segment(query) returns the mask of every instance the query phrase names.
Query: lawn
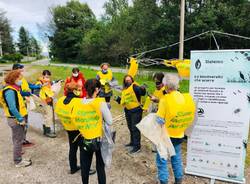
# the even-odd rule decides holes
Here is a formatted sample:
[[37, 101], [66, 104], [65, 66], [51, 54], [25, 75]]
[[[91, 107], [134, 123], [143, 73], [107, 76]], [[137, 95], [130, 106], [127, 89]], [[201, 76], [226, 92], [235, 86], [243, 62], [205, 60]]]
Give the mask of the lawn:
[[[67, 78], [67, 77], [71, 75], [71, 72], [72, 68], [68, 67], [48, 66], [34, 66], [30, 67], [31, 70], [35, 70], [37, 71], [28, 78], [30, 78], [30, 82], [34, 82], [41, 76], [42, 70], [47, 69], [51, 71], [53, 80], [63, 79], [63, 80]], [[140, 85], [145, 84], [149, 87], [148, 88], [147, 90], [151, 93], [154, 91], [155, 87], [154, 88], [154, 83], [152, 79], [153, 71], [151, 74], [151, 72], [145, 75], [141, 74], [143, 73], [141, 71], [140, 73], [135, 79]], [[80, 67], [80, 71], [85, 75], [83, 76], [87, 79], [94, 78], [96, 77], [97, 70], [82, 68]], [[189, 81], [187, 80], [182, 80], [180, 83], [180, 91], [183, 92], [188, 92], [189, 88]], [[125, 74], [123, 73], [113, 73], [115, 79], [117, 79], [120, 85], [122, 85], [122, 81]]]

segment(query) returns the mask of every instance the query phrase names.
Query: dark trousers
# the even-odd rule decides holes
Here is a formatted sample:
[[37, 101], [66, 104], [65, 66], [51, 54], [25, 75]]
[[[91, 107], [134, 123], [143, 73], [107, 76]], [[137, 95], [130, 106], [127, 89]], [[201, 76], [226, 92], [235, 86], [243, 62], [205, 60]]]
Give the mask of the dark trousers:
[[[91, 165], [94, 152], [93, 151], [85, 150], [83, 146], [80, 146], [80, 155], [81, 167], [82, 183], [84, 184], [88, 184], [89, 182], [89, 173]], [[96, 159], [96, 167], [98, 178], [98, 184], [106, 184], [106, 183], [105, 164], [104, 164], [101, 153], [101, 152], [100, 148], [98, 151], [95, 151]]]
[[136, 148], [140, 148], [141, 146], [141, 135], [139, 129], [135, 126], [141, 121], [142, 117], [142, 109], [139, 109], [135, 111], [131, 110], [126, 110], [125, 108], [125, 115], [127, 123], [128, 128], [130, 132], [130, 143], [132, 143], [133, 147]]
[[28, 126], [28, 115], [26, 115], [25, 117], [24, 115], [24, 120], [26, 123], [25, 127], [24, 128], [24, 138], [23, 142], [27, 141], [26, 140], [26, 137], [29, 124]]
[[24, 126], [19, 125], [17, 124], [15, 119], [13, 118], [7, 118], [8, 125], [9, 125], [12, 131], [13, 150], [13, 155], [14, 163], [17, 164], [22, 161], [22, 146], [24, 135]]
[[69, 163], [71, 171], [76, 171], [77, 169], [77, 152], [79, 145], [80, 147], [81, 142], [81, 138], [80, 138], [81, 136], [80, 135], [74, 143], [74, 139], [81, 133], [77, 130], [75, 131], [67, 131], [68, 135], [69, 145]]

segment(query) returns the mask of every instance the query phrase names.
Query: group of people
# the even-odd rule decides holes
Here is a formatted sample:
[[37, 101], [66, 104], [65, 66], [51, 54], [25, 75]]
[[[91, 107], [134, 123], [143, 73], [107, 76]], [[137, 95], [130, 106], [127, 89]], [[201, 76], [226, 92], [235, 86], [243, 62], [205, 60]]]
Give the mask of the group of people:
[[[101, 64], [101, 71], [97, 72], [96, 78], [86, 80], [78, 68], [72, 68], [72, 75], [65, 80], [64, 92], [64, 96], [60, 97], [55, 105], [55, 111], [68, 135], [69, 145], [69, 159], [70, 173], [73, 174], [80, 170], [83, 184], [89, 184], [89, 175], [96, 172], [90, 169], [94, 152], [96, 157], [96, 168], [99, 184], [106, 184], [105, 166], [107, 161], [104, 157], [102, 140], [106, 139], [110, 145], [114, 144], [114, 138], [112, 130], [112, 115], [110, 111], [111, 107], [110, 101], [113, 94], [111, 82], [115, 80], [108, 63]], [[181, 150], [181, 144], [185, 130], [191, 122], [194, 115], [194, 110], [195, 106], [191, 96], [188, 94], [181, 94], [178, 90], [178, 81], [177, 77], [156, 73], [153, 77], [156, 89], [152, 95], [147, 94], [145, 85], [139, 85], [132, 76], [128, 75], [124, 76], [121, 95], [113, 99], [123, 106], [128, 127], [130, 134], [129, 142], [123, 146], [129, 148], [129, 154], [135, 154], [141, 151], [141, 134], [139, 130], [136, 126], [142, 119], [143, 111], [153, 112], [157, 114], [156, 122], [167, 130], [176, 153], [171, 159], [173, 169], [175, 178], [175, 184], [182, 184], [183, 172]], [[26, 140], [27, 118], [28, 114], [27, 110], [28, 98], [35, 90], [39, 89], [39, 97], [42, 101], [45, 115], [43, 127], [44, 135], [51, 138], [56, 138], [55, 130], [52, 132], [54, 103], [55, 95], [51, 87], [52, 83], [50, 79], [51, 73], [49, 70], [44, 70], [39, 80], [36, 84], [30, 84], [24, 79], [23, 70], [23, 65], [18, 64], [5, 76], [5, 86], [1, 92], [1, 97], [4, 111], [7, 118], [8, 125], [11, 127], [14, 150], [14, 162], [16, 167], [26, 167], [32, 164], [31, 160], [26, 160], [22, 159], [22, 145], [32, 145], [32, 143]], [[161, 184], [168, 184], [169, 174], [167, 167], [167, 160], [162, 159], [156, 149], [156, 164], [158, 171], [158, 178]], [[191, 118], [182, 119], [178, 116], [188, 111], [187, 107], [193, 109], [190, 115]], [[77, 151], [80, 147], [80, 166], [77, 165]], [[148, 95], [144, 107], [142, 104], [142, 96]]]

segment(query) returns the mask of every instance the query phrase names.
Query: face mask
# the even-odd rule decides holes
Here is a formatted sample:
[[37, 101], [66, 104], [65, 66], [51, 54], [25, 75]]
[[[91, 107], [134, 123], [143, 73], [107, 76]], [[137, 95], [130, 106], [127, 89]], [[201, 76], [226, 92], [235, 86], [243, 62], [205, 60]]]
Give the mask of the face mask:
[[73, 73], [72, 76], [74, 77], [78, 77], [79, 74], [77, 73]]
[[17, 86], [21, 86], [22, 84], [22, 80], [20, 80], [15, 83]]
[[133, 83], [127, 82], [126, 82], [125, 85], [126, 89], [127, 88]]
[[73, 92], [76, 96], [80, 96], [81, 94], [81, 92], [77, 90], [74, 90]]
[[104, 68], [102, 71], [103, 74], [106, 74], [107, 72], [106, 68], [105, 70]]

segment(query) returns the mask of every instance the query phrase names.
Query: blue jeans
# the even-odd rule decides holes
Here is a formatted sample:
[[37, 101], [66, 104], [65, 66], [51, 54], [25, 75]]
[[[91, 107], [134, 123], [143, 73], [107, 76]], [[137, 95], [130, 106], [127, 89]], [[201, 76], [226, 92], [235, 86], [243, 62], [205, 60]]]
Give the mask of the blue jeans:
[[[176, 180], [178, 180], [182, 179], [183, 175], [182, 154], [181, 156], [181, 145], [182, 139], [179, 139], [171, 138], [171, 141], [174, 147], [176, 154], [177, 155], [172, 156], [171, 159], [171, 163], [174, 174]], [[156, 158], [156, 163], [158, 171], [158, 179], [163, 183], [167, 183], [169, 179], [168, 163], [166, 159], [160, 158], [160, 156], [158, 152], [157, 151]]]

